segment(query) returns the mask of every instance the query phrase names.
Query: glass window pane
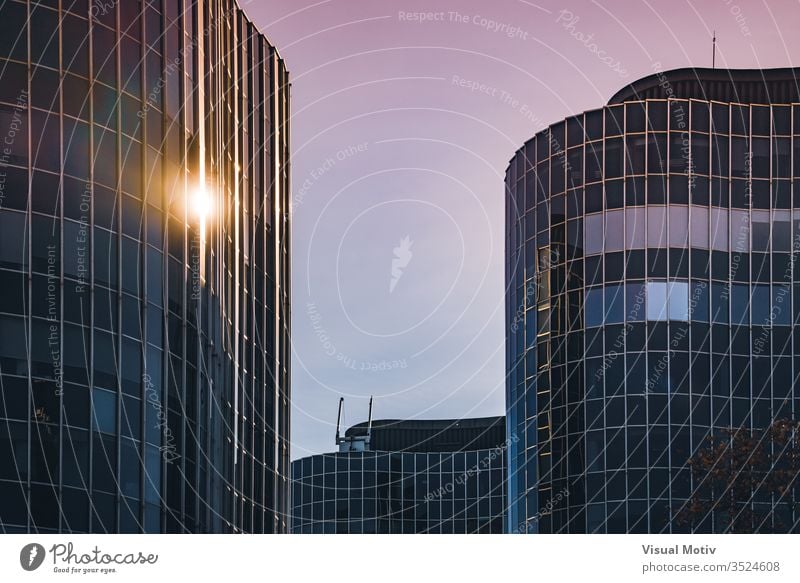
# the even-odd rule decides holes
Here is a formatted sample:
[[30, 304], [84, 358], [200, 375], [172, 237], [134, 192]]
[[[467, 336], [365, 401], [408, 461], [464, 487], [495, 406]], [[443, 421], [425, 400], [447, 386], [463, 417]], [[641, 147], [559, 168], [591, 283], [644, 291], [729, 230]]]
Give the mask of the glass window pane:
[[790, 286], [786, 285], [773, 285], [772, 290], [772, 305], [771, 316], [773, 325], [784, 326], [791, 325], [791, 303]]
[[667, 151], [665, 134], [648, 134], [648, 143], [647, 156], [648, 160], [647, 169], [649, 174], [662, 174], [666, 172], [666, 157]]
[[589, 327], [598, 326], [602, 325], [602, 321], [604, 312], [603, 301], [603, 288], [598, 287], [589, 289], [586, 292], [585, 310], [586, 318], [586, 326]]
[[666, 282], [647, 282], [647, 319], [652, 321], [667, 320], [667, 286]]
[[750, 292], [748, 284], [735, 284], [731, 286], [731, 324], [749, 325], [750, 319], [749, 309], [750, 307]]
[[647, 208], [647, 243], [648, 247], [653, 247], [662, 248], [666, 247], [667, 238], [666, 233], [666, 209], [662, 206], [652, 206]]
[[769, 211], [752, 211], [752, 251], [768, 251], [770, 244], [770, 215]]
[[669, 207], [669, 227], [668, 234], [669, 246], [683, 248], [687, 247], [688, 243], [688, 207]]
[[708, 228], [709, 212], [707, 208], [691, 206], [691, 221], [690, 246], [694, 248], [708, 249], [709, 245], [709, 237]]
[[712, 283], [711, 291], [712, 291], [711, 297], [712, 303], [711, 307], [712, 311], [712, 321], [715, 323], [728, 323], [729, 301], [730, 294], [727, 284], [717, 283]]
[[120, 462], [121, 472], [120, 478], [122, 494], [129, 497], [140, 498], [140, 482], [142, 461], [141, 460], [141, 454], [136, 443], [127, 439], [121, 439], [121, 458]]
[[712, 208], [711, 212], [710, 233], [711, 249], [721, 251], [728, 251], [728, 210]]
[[770, 326], [770, 285], [754, 285], [752, 291], [752, 324], [754, 327], [759, 326]]
[[93, 399], [92, 403], [93, 415], [92, 423], [95, 430], [113, 434], [116, 430], [116, 407], [117, 395], [111, 392], [99, 389], [93, 390]]
[[646, 239], [646, 226], [645, 217], [646, 210], [643, 208], [627, 208], [625, 211], [625, 226], [626, 242], [625, 240], [626, 249], [636, 249], [645, 247]]
[[27, 242], [28, 238], [26, 214], [7, 211], [0, 211], [0, 267], [6, 267], [23, 270], [27, 268], [28, 249]]
[[620, 178], [623, 174], [623, 142], [621, 138], [616, 138], [612, 139], [607, 139], [605, 143], [605, 178]]
[[624, 286], [618, 285], [605, 287], [605, 320], [606, 324], [615, 324], [623, 322], [625, 313], [624, 302], [625, 297], [624, 290]]
[[674, 320], [688, 321], [689, 317], [689, 303], [688, 282], [671, 282], [669, 285], [669, 319]]
[[606, 229], [605, 248], [606, 252], [615, 251], [620, 251], [624, 249], [625, 230], [623, 224], [624, 210], [615, 210], [606, 212]]
[[690, 318], [694, 321], [709, 322], [709, 308], [710, 288], [708, 283], [701, 281], [692, 283], [692, 294], [690, 300]]
[[3, 2], [3, 17], [0, 21], [0, 56], [5, 57], [9, 57], [23, 61], [27, 60], [27, 16], [26, 3]]
[[585, 234], [584, 241], [586, 253], [589, 254], [600, 253], [603, 249], [603, 214], [592, 214], [585, 217]]
[[646, 288], [644, 283], [630, 283], [625, 286], [626, 290], [626, 320], [630, 322], [637, 321], [643, 321], [645, 318], [645, 298]]
[[787, 252], [791, 250], [791, 222], [790, 211], [774, 211], [772, 230], [772, 249], [776, 252]]
[[748, 211], [738, 210], [730, 210], [730, 247], [732, 252], [749, 252], [749, 241], [750, 221]]

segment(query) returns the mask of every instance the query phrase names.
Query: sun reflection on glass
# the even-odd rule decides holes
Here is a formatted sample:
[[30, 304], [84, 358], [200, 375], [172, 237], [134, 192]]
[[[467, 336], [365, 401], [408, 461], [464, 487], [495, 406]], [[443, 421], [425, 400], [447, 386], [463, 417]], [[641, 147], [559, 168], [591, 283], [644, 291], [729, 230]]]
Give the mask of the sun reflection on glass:
[[190, 198], [190, 208], [193, 214], [199, 218], [202, 224], [206, 221], [213, 211], [213, 201], [209, 190], [204, 186], [198, 186], [193, 192]]

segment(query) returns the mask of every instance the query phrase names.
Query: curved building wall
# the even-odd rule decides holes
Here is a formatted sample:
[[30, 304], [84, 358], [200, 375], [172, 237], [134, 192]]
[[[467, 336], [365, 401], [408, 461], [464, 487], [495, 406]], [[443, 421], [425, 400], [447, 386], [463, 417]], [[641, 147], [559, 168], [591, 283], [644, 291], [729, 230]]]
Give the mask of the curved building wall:
[[[698, 487], [686, 462], [710, 434], [725, 427], [764, 428], [775, 418], [793, 418], [800, 404], [795, 382], [799, 369], [800, 339], [793, 325], [800, 313], [799, 272], [792, 259], [800, 241], [800, 107], [789, 105], [743, 105], [695, 100], [653, 100], [627, 102], [572, 117], [534, 136], [512, 159], [506, 174], [507, 404], [509, 439], [509, 510], [506, 531], [551, 532], [710, 532], [719, 528], [713, 514], [691, 528], [672, 519]], [[753, 503], [769, 517], [765, 528], [797, 528], [797, 511], [768, 497]]]
[[151, 0], [96, 3], [83, 0], [24, 2], [10, 0], [0, 5], [0, 132], [5, 143], [0, 164], [0, 510], [0, 531], [18, 532], [285, 532], [288, 506], [289, 296], [288, 81], [285, 65], [233, 1]]
[[325, 454], [307, 457], [292, 462], [292, 533], [376, 533], [380, 534], [441, 533], [458, 534], [502, 532], [505, 506], [505, 450], [499, 446], [490, 450], [431, 453], [407, 453], [372, 451]]

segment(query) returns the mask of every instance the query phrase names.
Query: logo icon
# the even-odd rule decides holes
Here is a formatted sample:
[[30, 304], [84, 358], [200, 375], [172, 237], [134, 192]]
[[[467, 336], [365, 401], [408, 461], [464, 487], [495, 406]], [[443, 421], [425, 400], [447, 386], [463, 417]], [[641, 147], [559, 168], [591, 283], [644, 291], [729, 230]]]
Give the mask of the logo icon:
[[391, 269], [391, 277], [389, 289], [390, 293], [392, 293], [403, 274], [403, 269], [407, 267], [413, 255], [411, 248], [413, 243], [408, 235], [399, 241], [399, 245], [393, 249], [394, 256], [392, 260]]
[[44, 561], [46, 555], [46, 551], [42, 545], [35, 543], [24, 545], [20, 553], [20, 563], [23, 569], [27, 571], [33, 571], [40, 567]]

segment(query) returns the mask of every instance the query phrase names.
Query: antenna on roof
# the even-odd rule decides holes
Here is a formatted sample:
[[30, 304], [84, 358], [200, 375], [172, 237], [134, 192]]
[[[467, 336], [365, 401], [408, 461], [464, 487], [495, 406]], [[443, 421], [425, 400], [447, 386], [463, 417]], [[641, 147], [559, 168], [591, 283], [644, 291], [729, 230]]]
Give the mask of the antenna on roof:
[[366, 444], [368, 447], [371, 440], [372, 419], [373, 401], [373, 396], [370, 396], [369, 407], [368, 422], [367, 433]]
[[338, 446], [341, 442], [340, 433], [340, 426], [343, 404], [344, 398], [340, 397], [339, 405], [338, 410], [336, 430], [335, 444]]
[[373, 398], [371, 395], [369, 405], [369, 415], [366, 428], [366, 433], [363, 432], [363, 424], [359, 424], [350, 428], [346, 431], [344, 436], [341, 435], [340, 430], [343, 408], [344, 397], [340, 398], [339, 403], [336, 430], [336, 444], [339, 448], [339, 452], [361, 452], [369, 449], [372, 427], [372, 418]]
[[716, 38], [715, 29], [712, 34], [712, 68], [715, 68], [715, 64], [716, 44]]

